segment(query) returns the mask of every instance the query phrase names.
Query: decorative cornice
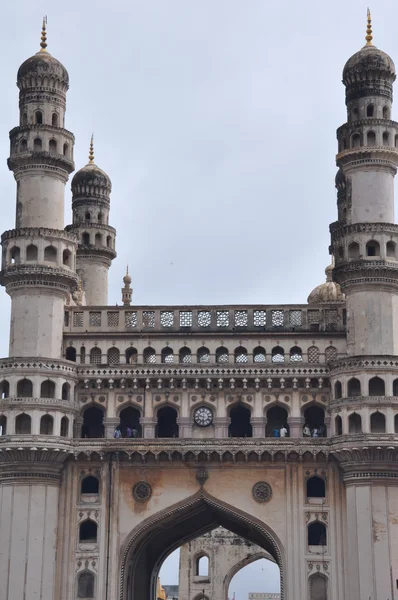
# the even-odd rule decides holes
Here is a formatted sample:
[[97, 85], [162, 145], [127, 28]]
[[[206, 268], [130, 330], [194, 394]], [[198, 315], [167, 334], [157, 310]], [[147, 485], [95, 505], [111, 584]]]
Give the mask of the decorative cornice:
[[25, 410], [25, 406], [27, 410], [34, 408], [42, 408], [46, 410], [60, 410], [64, 412], [75, 412], [79, 411], [79, 404], [71, 401], [53, 398], [38, 398], [16, 397], [0, 398], [0, 410], [11, 409]]
[[75, 169], [74, 161], [62, 154], [42, 150], [38, 151], [32, 150], [26, 150], [28, 151], [13, 154], [7, 159], [8, 168], [16, 173], [21, 170], [41, 169], [42, 170], [46, 168], [46, 167], [58, 169], [59, 175], [67, 180], [68, 174], [72, 173]]
[[398, 224], [380, 222], [372, 223], [368, 222], [364, 223], [342, 224], [338, 221], [332, 223], [329, 227], [331, 235], [332, 241], [337, 241], [348, 235], [356, 233], [369, 233], [390, 234], [394, 235], [398, 234]]
[[69, 361], [61, 359], [55, 359], [32, 357], [14, 357], [12, 358], [4, 358], [0, 359], [0, 376], [5, 377], [9, 374], [14, 374], [15, 370], [27, 371], [30, 372], [35, 371], [39, 372], [43, 371], [49, 377], [59, 375], [70, 378], [71, 377], [75, 378], [77, 373], [77, 366]]
[[69, 138], [71, 142], [75, 142], [75, 137], [73, 133], [65, 128], [52, 126], [47, 124], [39, 124], [35, 123], [33, 124], [28, 124], [21, 126], [17, 126], [11, 129], [9, 133], [10, 141], [18, 134], [31, 131], [47, 131], [53, 133], [61, 134]]
[[330, 376], [337, 377], [341, 374], [346, 374], [347, 372], [370, 371], [385, 371], [395, 373], [398, 369], [398, 357], [391, 355], [366, 355], [362, 356], [349, 356], [337, 359], [330, 363], [329, 366]]
[[385, 129], [389, 127], [394, 128], [398, 130], [398, 122], [389, 119], [377, 118], [370, 118], [369, 117], [362, 119], [357, 119], [349, 123], [345, 123], [340, 126], [336, 131], [336, 136], [338, 140], [342, 137], [348, 133], [351, 134], [357, 133], [359, 128], [366, 127], [366, 129], [370, 129], [373, 127], [382, 127]]
[[41, 265], [25, 265], [20, 263], [9, 266], [0, 272], [0, 284], [6, 286], [7, 293], [11, 294], [12, 290], [28, 286], [50, 288], [56, 293], [56, 289], [64, 295], [70, 292], [70, 289], [76, 287], [78, 280], [77, 274], [69, 269], [58, 266], [53, 267]]
[[352, 397], [348, 397], [339, 399], [329, 399], [329, 406], [334, 412], [338, 412], [340, 409], [349, 407], [350, 409], [359, 408], [366, 406], [389, 407], [393, 405], [398, 405], [398, 396], [356, 396]]
[[98, 377], [107, 378], [115, 376], [120, 377], [161, 377], [163, 376], [168, 378], [173, 377], [202, 378], [211, 376], [230, 377], [237, 375], [244, 377], [264, 377], [268, 376], [291, 377], [301, 377], [305, 376], [314, 377], [320, 377], [327, 376], [329, 372], [328, 365], [318, 366], [308, 366], [304, 365], [299, 367], [279, 366], [271, 367], [258, 367], [256, 363], [248, 364], [244, 368], [243, 366], [237, 367], [231, 365], [223, 367], [219, 365], [205, 367], [203, 363], [188, 367], [176, 366], [174, 367], [169, 363], [166, 367], [161, 364], [152, 367], [148, 367], [133, 365], [120, 365], [112, 367], [97, 365], [77, 365], [77, 373], [79, 377]]
[[41, 237], [52, 238], [55, 240], [63, 240], [69, 243], [77, 244], [78, 240], [75, 234], [71, 231], [46, 228], [42, 228], [24, 227], [25, 228], [14, 229], [5, 231], [1, 236], [1, 242], [22, 237]]
[[398, 262], [386, 261], [378, 259], [372, 260], [367, 257], [362, 259], [354, 260], [350, 262], [342, 262], [336, 265], [333, 271], [333, 280], [340, 284], [343, 291], [349, 286], [368, 284], [376, 284], [395, 288], [398, 284]]

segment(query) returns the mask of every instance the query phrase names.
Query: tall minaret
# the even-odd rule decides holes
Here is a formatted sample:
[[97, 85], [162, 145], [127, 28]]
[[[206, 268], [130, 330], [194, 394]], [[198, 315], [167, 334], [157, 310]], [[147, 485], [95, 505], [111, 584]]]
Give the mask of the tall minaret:
[[69, 453], [75, 415], [74, 389], [77, 381], [75, 364], [62, 359], [62, 342], [65, 300], [76, 286], [75, 258], [77, 243], [75, 235], [64, 231], [64, 186], [73, 168], [73, 135], [64, 128], [66, 97], [69, 80], [66, 68], [47, 51], [45, 22], [43, 22], [41, 50], [22, 64], [18, 72], [20, 123], [10, 132], [11, 150], [8, 164], [17, 182], [16, 228], [2, 234], [2, 268], [0, 279], [11, 299], [10, 357], [2, 361], [2, 386], [5, 391], [0, 399], [0, 407], [6, 424], [0, 452], [0, 518], [2, 541], [0, 552], [0, 596], [2, 600], [55, 598], [58, 510], [62, 466]]
[[345, 294], [347, 310], [347, 358], [338, 359], [330, 366], [333, 397], [331, 404], [334, 433], [345, 437], [335, 437], [333, 454], [340, 464], [346, 491], [344, 503], [346, 507], [346, 598], [353, 600], [382, 600], [396, 598], [395, 581], [398, 577], [398, 549], [390, 541], [398, 535], [388, 513], [398, 504], [398, 483], [396, 465], [387, 433], [394, 434], [394, 412], [398, 407], [398, 397], [394, 397], [394, 380], [398, 378], [398, 229], [394, 221], [394, 179], [398, 163], [398, 123], [391, 120], [393, 84], [396, 77], [394, 64], [390, 57], [373, 45], [371, 19], [369, 11], [365, 46], [348, 60], [343, 71], [343, 82], [346, 88], [347, 122], [337, 130], [338, 145], [336, 186], [338, 191], [338, 221], [331, 225], [331, 249], [336, 261], [333, 277]]
[[13, 172], [17, 185], [16, 214], [15, 228], [2, 234], [2, 264], [1, 281], [12, 300], [9, 355], [19, 357], [28, 356], [60, 358], [62, 354], [63, 317], [65, 300], [76, 283], [75, 263], [76, 237], [64, 231], [64, 189], [70, 173], [74, 170], [73, 155], [74, 135], [64, 128], [67, 90], [69, 86], [69, 78], [65, 67], [47, 51], [45, 22], [43, 24], [41, 50], [22, 64], [18, 72], [20, 123], [10, 131], [11, 150], [8, 165]]
[[116, 230], [109, 225], [111, 182], [107, 174], [94, 163], [94, 149], [92, 136], [90, 146], [88, 164], [76, 172], [72, 180], [72, 197], [73, 225], [68, 226], [66, 230], [75, 233], [79, 241], [76, 268], [85, 292], [87, 305], [108, 305], [108, 271], [111, 265], [111, 261], [116, 257], [115, 246]]

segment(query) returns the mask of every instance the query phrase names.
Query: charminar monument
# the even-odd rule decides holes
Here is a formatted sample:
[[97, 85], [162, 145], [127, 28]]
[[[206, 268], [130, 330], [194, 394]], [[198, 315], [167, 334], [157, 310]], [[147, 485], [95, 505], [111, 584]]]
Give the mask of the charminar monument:
[[[326, 270], [326, 281], [311, 292], [306, 305], [134, 306], [130, 274], [124, 277], [121, 306], [108, 306], [107, 273], [116, 254], [116, 232], [111, 223], [111, 178], [97, 165], [92, 143], [87, 165], [76, 171], [71, 180], [72, 225], [64, 224], [65, 185], [75, 169], [73, 160], [74, 136], [65, 126], [68, 71], [48, 50], [44, 25], [40, 50], [18, 68], [19, 122], [11, 131], [8, 165], [16, 181], [16, 218], [2, 235], [2, 266], [0, 281], [11, 300], [9, 356], [0, 360], [0, 600], [156, 600], [160, 565], [173, 550], [187, 544], [191, 575], [203, 554], [209, 559], [208, 580], [214, 571], [206, 540], [219, 536], [220, 526], [232, 533], [222, 562], [225, 577], [246, 558], [248, 543], [279, 566], [281, 600], [398, 600], [398, 227], [394, 222], [394, 179], [398, 163], [398, 123], [392, 120], [393, 83], [397, 77], [393, 60], [374, 45], [369, 14], [365, 45], [349, 58], [342, 72], [348, 120], [337, 129], [337, 220], [330, 225], [332, 263]], [[226, 590], [205, 596], [199, 584], [192, 600], [226, 600]], [[243, 546], [245, 555], [227, 550], [231, 543]]]

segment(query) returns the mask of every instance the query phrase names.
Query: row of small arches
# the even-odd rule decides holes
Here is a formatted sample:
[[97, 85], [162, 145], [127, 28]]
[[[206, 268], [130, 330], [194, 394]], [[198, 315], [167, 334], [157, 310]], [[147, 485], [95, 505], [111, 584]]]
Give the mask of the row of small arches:
[[[372, 239], [366, 243], [365, 250], [366, 256], [371, 257], [380, 257], [380, 243], [376, 240]], [[360, 245], [356, 242], [351, 242], [348, 246], [348, 259], [357, 259], [361, 257]], [[396, 257], [396, 243], [390, 240], [386, 244], [385, 252], [387, 257], [394, 258]], [[344, 248], [341, 246], [339, 246], [337, 254], [339, 259], [344, 259]]]
[[[16, 435], [31, 435], [32, 431], [32, 420], [30, 415], [26, 413], [22, 413], [16, 416], [14, 426]], [[48, 414], [44, 414], [40, 420], [40, 429], [39, 431], [40, 435], [56, 435], [54, 432], [54, 418]], [[69, 437], [69, 417], [63, 416], [60, 423], [60, 430], [59, 435], [62, 437]], [[7, 417], [3, 414], [0, 418], [1, 435], [7, 435]]]
[[[28, 141], [26, 138], [22, 138], [20, 141], [15, 144], [15, 152], [28, 152]], [[57, 140], [51, 138], [48, 143], [48, 152], [52, 154], [61, 154], [58, 151], [58, 144]], [[43, 141], [40, 137], [36, 137], [33, 141], [33, 151], [38, 152], [43, 150]], [[69, 145], [66, 143], [64, 143], [62, 149], [62, 154], [67, 157], [69, 154]]]
[[[376, 133], [373, 131], [368, 131], [366, 135], [366, 139], [359, 133], [354, 133], [351, 137], [349, 146], [351, 149], [358, 148], [362, 146], [375, 147], [376, 145]], [[390, 136], [389, 132], [385, 131], [382, 135], [382, 145], [386, 147], [391, 147], [390, 140]], [[347, 142], [344, 136], [340, 141], [339, 147], [340, 151], [348, 150]], [[394, 146], [398, 149], [398, 133], [394, 139]]]
[[[375, 411], [370, 416], [370, 433], [386, 433], [386, 418], [383, 412], [379, 411]], [[362, 418], [360, 414], [353, 412], [348, 417], [348, 434], [358, 434], [363, 433]], [[335, 416], [335, 435], [343, 435], [343, 424], [341, 416]], [[396, 414], [394, 420], [394, 429], [395, 433], [398, 433], [398, 414]]]
[[[160, 358], [161, 363], [171, 363], [178, 362], [182, 364], [188, 364], [193, 362], [202, 363], [210, 363], [212, 356], [208, 347], [203, 346], [198, 349], [195, 355], [189, 347], [181, 347], [176, 357], [173, 349], [168, 346], [161, 349]], [[225, 364], [230, 362], [245, 363], [249, 362], [249, 354], [247, 348], [239, 345], [231, 354], [227, 347], [221, 346], [215, 350], [214, 359], [216, 363]], [[294, 362], [301, 362], [303, 358], [303, 350], [298, 346], [294, 346], [287, 352], [280, 346], [275, 346], [270, 353], [271, 362], [275, 363]], [[158, 356], [154, 347], [145, 347], [142, 356], [143, 362], [149, 364], [158, 362]], [[112, 347], [107, 350], [106, 357], [107, 364], [120, 364], [121, 353], [117, 347]], [[265, 348], [261, 346], [253, 348], [252, 357], [253, 362], [258, 363], [266, 362], [267, 356]], [[90, 364], [102, 364], [103, 360], [102, 350], [96, 346], [90, 350], [89, 357]], [[320, 359], [320, 349], [316, 346], [310, 346], [307, 351], [307, 359], [309, 363], [318, 363]], [[127, 364], [134, 364], [138, 362], [138, 352], [136, 348], [130, 347], [125, 352], [125, 360]], [[331, 346], [325, 350], [325, 357], [327, 362], [337, 357], [337, 351], [335, 347]], [[76, 362], [77, 349], [70, 345], [66, 350], [66, 359]], [[80, 347], [80, 363], [86, 363], [86, 347]]]
[[[375, 117], [375, 106], [373, 103], [369, 103], [366, 107], [366, 117], [371, 118]], [[382, 109], [382, 118], [385, 119], [389, 119], [390, 117], [390, 107], [386, 105], [384, 105]], [[356, 106], [354, 106], [351, 111], [351, 114], [352, 120], [358, 120], [360, 117], [359, 112], [359, 108]]]
[[[385, 382], [380, 376], [375, 376], [369, 380], [367, 389], [363, 395], [362, 388], [360, 380], [354, 377], [348, 380], [347, 385], [347, 397], [352, 397], [364, 395], [373, 396], [384, 396], [386, 392], [385, 389]], [[342, 383], [339, 380], [334, 383], [334, 395], [337, 400], [343, 397]], [[398, 378], [393, 381], [393, 396], [398, 396]]]
[[[88, 232], [84, 232], [81, 237], [81, 241], [82, 245], [90, 245], [91, 243], [91, 238], [89, 233]], [[101, 233], [97, 232], [94, 237], [94, 245], [97, 246], [103, 246], [103, 237]], [[109, 234], [106, 238], [106, 246], [110, 248], [112, 248], [112, 238]]]
[[[24, 398], [24, 397], [29, 398], [33, 397], [33, 384], [31, 380], [25, 378], [18, 381], [16, 391], [17, 397]], [[40, 398], [55, 398], [56, 388], [55, 382], [49, 379], [47, 379], [41, 383], [40, 392]], [[8, 398], [10, 394], [10, 386], [8, 380], [3, 380], [0, 384], [0, 390], [1, 398]], [[71, 387], [69, 383], [65, 382], [62, 386], [61, 391], [61, 400], [70, 400], [71, 391]]]
[[[44, 124], [43, 117], [43, 113], [41, 110], [37, 110], [34, 114], [34, 124], [36, 124], [40, 125]], [[54, 127], [59, 127], [59, 114], [55, 112], [53, 112], [51, 116], [51, 125]], [[28, 123], [28, 115], [25, 111], [22, 115], [22, 125], [27, 127]]]
[[[44, 248], [43, 258], [44, 262], [52, 262], [56, 263], [58, 260], [58, 252], [56, 247], [50, 245]], [[25, 254], [25, 262], [34, 261], [38, 261], [38, 256], [39, 252], [38, 247], [34, 244], [30, 244], [26, 247]], [[19, 264], [21, 260], [21, 250], [19, 246], [13, 246], [9, 251], [9, 262], [12, 264]], [[72, 266], [72, 252], [65, 248], [62, 253], [62, 264], [71, 268]]]

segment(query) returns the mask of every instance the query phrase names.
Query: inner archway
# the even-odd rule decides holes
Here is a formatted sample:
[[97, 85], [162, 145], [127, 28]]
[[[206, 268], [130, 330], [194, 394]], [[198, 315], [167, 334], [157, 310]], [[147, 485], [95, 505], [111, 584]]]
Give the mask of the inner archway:
[[283, 584], [284, 558], [282, 546], [276, 535], [263, 523], [250, 515], [203, 492], [199, 492], [185, 500], [141, 522], [129, 536], [123, 550], [121, 560], [121, 592], [120, 597], [124, 600], [156, 600], [156, 589], [159, 570], [165, 558], [178, 547], [202, 534], [221, 526], [263, 548], [280, 567], [281, 600], [283, 600]]

